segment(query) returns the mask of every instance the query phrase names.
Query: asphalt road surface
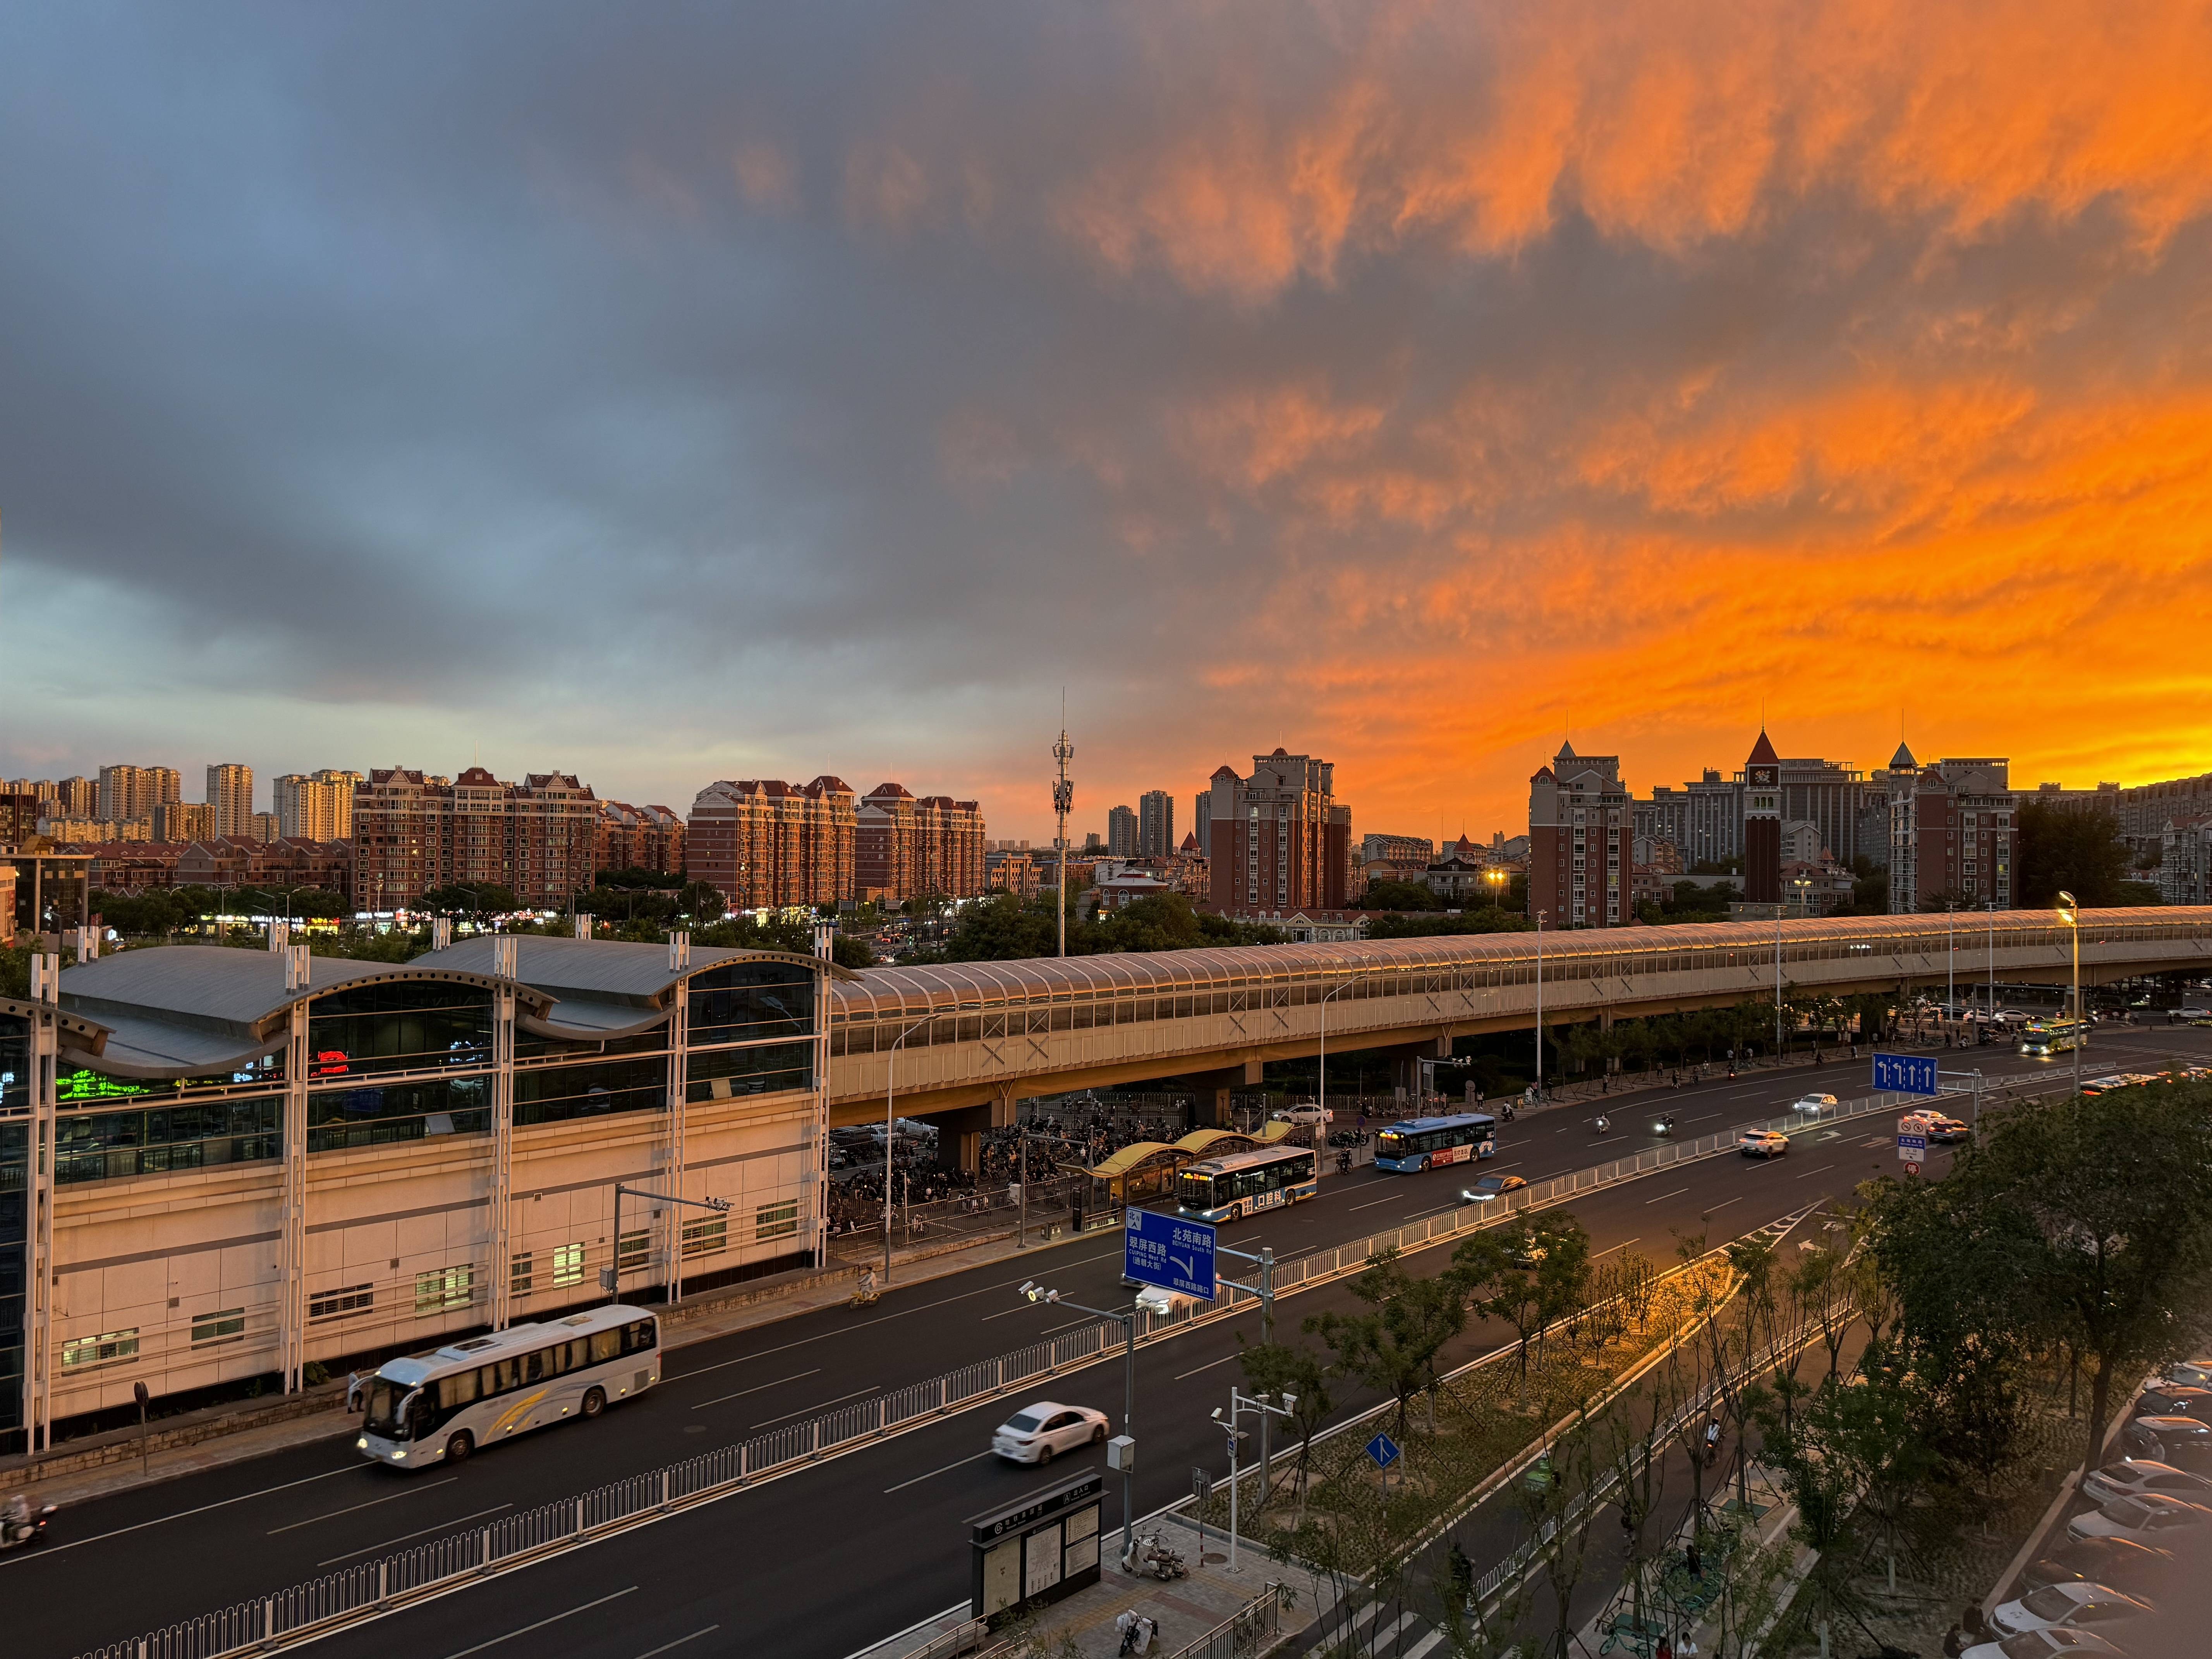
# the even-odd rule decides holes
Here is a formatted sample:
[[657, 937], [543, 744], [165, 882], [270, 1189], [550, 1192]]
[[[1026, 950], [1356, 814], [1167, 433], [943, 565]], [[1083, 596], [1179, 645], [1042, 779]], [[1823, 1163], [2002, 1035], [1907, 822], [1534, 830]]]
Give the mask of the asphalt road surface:
[[[1097, 1306], [1120, 1299], [1118, 1237], [1109, 1233], [891, 1291], [872, 1310], [832, 1308], [671, 1352], [660, 1389], [599, 1419], [504, 1445], [460, 1467], [408, 1474], [368, 1463], [337, 1438], [104, 1498], [67, 1511], [44, 1548], [0, 1559], [10, 1653], [57, 1659], [665, 1463], [1039, 1340], [1082, 1316], [1018, 1298], [1014, 1287], [1031, 1278]], [[990, 1429], [1024, 1401], [981, 1407], [544, 1565], [501, 1577], [317, 1644], [332, 1656], [382, 1651], [395, 1640], [434, 1659], [528, 1647], [625, 1659], [732, 1648], [836, 1659], [967, 1594], [966, 1519], [1103, 1461], [1102, 1452], [1061, 1457], [1046, 1474], [1000, 1463], [986, 1451]], [[1628, 1246], [1668, 1259], [1679, 1232], [1733, 1237], [1896, 1167], [1887, 1119], [1811, 1129], [1772, 1163], [1715, 1158], [1591, 1194], [1573, 1206], [1601, 1251]], [[1655, 1106], [1669, 1106], [1684, 1138], [1771, 1115], [1811, 1085], [1848, 1096], [1865, 1090], [1864, 1063], [1760, 1075], [1608, 1103], [1615, 1128], [1600, 1139], [1582, 1108], [1559, 1109], [1504, 1126], [1493, 1168], [1540, 1179], [1649, 1146]], [[1194, 1465], [1226, 1470], [1211, 1409], [1226, 1402], [1240, 1339], [1256, 1339], [1256, 1310], [1139, 1352], [1139, 1516], [1188, 1491]], [[1327, 1176], [1319, 1200], [1224, 1230], [1224, 1243], [1286, 1256], [1452, 1207], [1467, 1169], [1423, 1175]], [[2097, 1072], [2212, 1054], [2212, 1030], [2100, 1032]], [[1121, 1413], [1119, 1353], [1048, 1386], [1060, 1400]], [[1284, 1325], [1353, 1301], [1343, 1282], [1286, 1297], [1278, 1310]], [[2053, 1067], [1982, 1049], [1971, 1059], [1992, 1078]], [[1454, 1363], [1497, 1346], [1509, 1333], [1486, 1327], [1461, 1340]], [[1106, 1522], [1119, 1530], [1120, 1480], [1109, 1475]], [[1446, 1255], [1414, 1257], [1416, 1271], [1436, 1271]], [[1371, 1402], [1343, 1389], [1341, 1411]]]

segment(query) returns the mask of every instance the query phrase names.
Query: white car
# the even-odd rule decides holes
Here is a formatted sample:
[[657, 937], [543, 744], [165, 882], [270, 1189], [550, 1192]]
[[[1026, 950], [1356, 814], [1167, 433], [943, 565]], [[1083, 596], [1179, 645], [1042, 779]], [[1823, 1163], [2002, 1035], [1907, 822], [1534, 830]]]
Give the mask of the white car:
[[2047, 1586], [2018, 1600], [2000, 1604], [1990, 1616], [1995, 1629], [2007, 1636], [2057, 1627], [2079, 1629], [2120, 1623], [2153, 1611], [2148, 1603], [2102, 1585], [2083, 1583], [2068, 1583]]
[[2067, 1523], [2068, 1536], [2078, 1540], [2094, 1537], [2114, 1537], [2154, 1546], [2168, 1543], [2176, 1533], [2199, 1528], [2212, 1521], [2212, 1510], [2164, 1494], [2145, 1493], [2109, 1501], [2096, 1510], [2078, 1515]]
[[1832, 1113], [1838, 1105], [1838, 1097], [1832, 1093], [1820, 1092], [1809, 1092], [1798, 1098], [1792, 1105], [1791, 1110], [1815, 1116]]
[[2200, 1494], [2212, 1493], [2212, 1480], [2158, 1461], [2125, 1457], [2090, 1474], [2081, 1483], [2081, 1492], [2093, 1502], [2101, 1504], [2147, 1492], [2164, 1493], [2193, 1504], [2212, 1503], [2212, 1498]]
[[1790, 1144], [1788, 1136], [1776, 1130], [1754, 1129], [1745, 1132], [1739, 1139], [1739, 1148], [1743, 1156], [1769, 1158], [1787, 1152]]
[[1302, 1126], [1314, 1126], [1333, 1122], [1334, 1115], [1333, 1109], [1326, 1109], [1313, 1102], [1304, 1102], [1277, 1109], [1272, 1114], [1273, 1120]]
[[1085, 1445], [1105, 1442], [1109, 1433], [1109, 1419], [1098, 1410], [1041, 1401], [1024, 1407], [994, 1431], [990, 1449], [999, 1456], [1012, 1462], [1045, 1465], [1058, 1453], [1078, 1449]]
[[2064, 1627], [2040, 1629], [1965, 1649], [1961, 1659], [2072, 1659], [2075, 1656], [2101, 1659], [2125, 1659], [2125, 1651], [2096, 1632]]

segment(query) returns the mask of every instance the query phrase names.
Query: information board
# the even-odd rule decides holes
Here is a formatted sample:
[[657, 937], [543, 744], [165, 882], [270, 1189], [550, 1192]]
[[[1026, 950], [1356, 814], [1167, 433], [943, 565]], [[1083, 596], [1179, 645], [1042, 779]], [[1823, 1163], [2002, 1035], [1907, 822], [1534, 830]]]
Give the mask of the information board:
[[1217, 1294], [1215, 1257], [1216, 1230], [1212, 1224], [1132, 1206], [1126, 1212], [1124, 1278], [1211, 1301]]
[[1933, 1097], [1940, 1093], [1937, 1075], [1937, 1061], [1936, 1056], [1901, 1055], [1876, 1052], [1873, 1056], [1873, 1086], [1876, 1091]]

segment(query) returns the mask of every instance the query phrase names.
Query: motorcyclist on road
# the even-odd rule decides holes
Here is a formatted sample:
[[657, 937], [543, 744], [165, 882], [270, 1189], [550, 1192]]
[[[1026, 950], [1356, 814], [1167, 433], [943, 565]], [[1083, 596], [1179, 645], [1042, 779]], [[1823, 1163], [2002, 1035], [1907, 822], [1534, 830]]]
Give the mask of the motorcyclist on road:
[[1605, 1115], [1601, 1114], [1595, 1118], [1595, 1127], [1598, 1133], [1602, 1133], [1609, 1130], [1609, 1120]]
[[24, 1492], [19, 1491], [9, 1495], [3, 1508], [0, 1508], [0, 1531], [11, 1538], [23, 1534], [31, 1525], [32, 1516], [28, 1499]]

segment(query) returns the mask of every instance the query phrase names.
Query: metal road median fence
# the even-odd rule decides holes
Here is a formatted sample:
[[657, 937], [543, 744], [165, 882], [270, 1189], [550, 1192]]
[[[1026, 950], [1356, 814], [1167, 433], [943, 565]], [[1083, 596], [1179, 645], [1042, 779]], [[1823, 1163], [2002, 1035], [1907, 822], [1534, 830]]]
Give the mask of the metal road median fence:
[[[88, 1652], [84, 1659], [210, 1659], [315, 1637], [494, 1571], [512, 1568], [720, 1498], [1097, 1361], [1121, 1342], [1120, 1326], [1102, 1322], [1073, 1328], [1050, 1340], [583, 1493]], [[1407, 1255], [1528, 1210], [1551, 1205], [1668, 1166], [1733, 1151], [1741, 1127], [1656, 1149], [1540, 1182], [1489, 1204], [1465, 1206], [1419, 1222], [1274, 1264], [1274, 1291], [1278, 1297], [1352, 1273], [1386, 1247]], [[1190, 1326], [1243, 1312], [1259, 1299], [1255, 1285], [1226, 1280], [1219, 1304], [1202, 1314], [1139, 1315], [1139, 1342], [1164, 1340]], [[1882, 1094], [1845, 1103], [1820, 1117], [1795, 1113], [1754, 1127], [1796, 1129], [1875, 1114], [1914, 1103], [1907, 1097]]]

